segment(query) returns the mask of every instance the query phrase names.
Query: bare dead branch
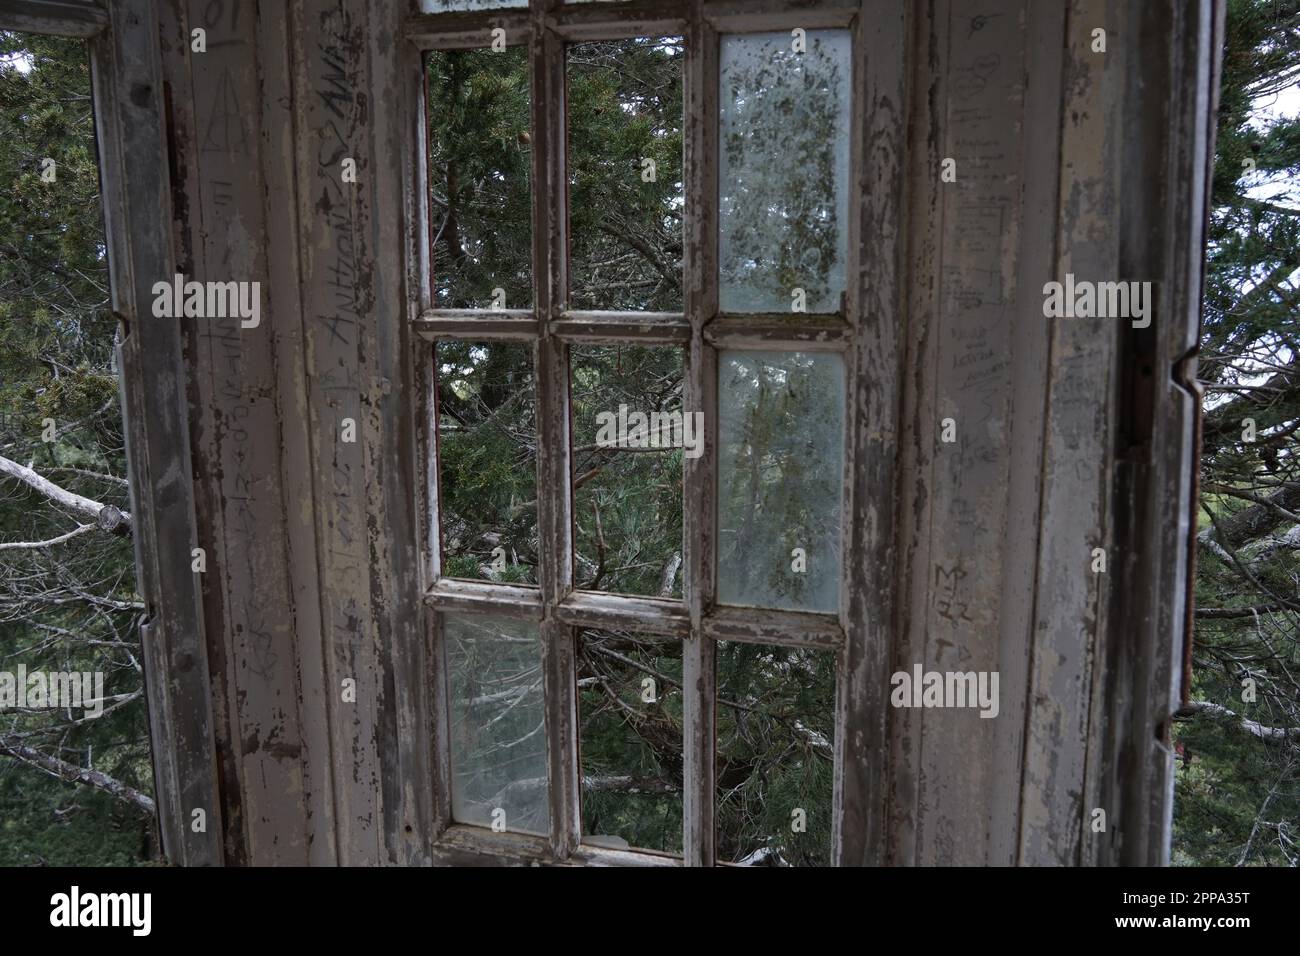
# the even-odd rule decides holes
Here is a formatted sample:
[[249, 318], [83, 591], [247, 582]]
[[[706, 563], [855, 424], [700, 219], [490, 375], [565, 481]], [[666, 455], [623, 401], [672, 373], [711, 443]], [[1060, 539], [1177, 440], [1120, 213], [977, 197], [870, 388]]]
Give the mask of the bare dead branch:
[[1199, 619], [1215, 620], [1222, 619], [1233, 619], [1254, 617], [1260, 614], [1271, 613], [1288, 609], [1281, 604], [1262, 604], [1264, 605], [1230, 608], [1218, 608], [1208, 607], [1195, 609], [1195, 617]]
[[1212, 702], [1198, 701], [1191, 703], [1188, 707], [1178, 712], [1179, 717], [1190, 717], [1202, 713], [1207, 713], [1238, 721], [1243, 730], [1261, 740], [1271, 743], [1278, 743], [1290, 740], [1300, 740], [1300, 726], [1292, 727], [1270, 727], [1244, 717], [1223, 706]]
[[43, 477], [33, 470], [10, 459], [0, 456], [0, 474], [8, 475], [19, 480], [61, 506], [93, 519], [99, 528], [107, 532], [124, 534], [129, 533], [132, 522], [130, 513], [71, 492]]
[[76, 528], [59, 536], [41, 541], [27, 542], [0, 542], [0, 551], [13, 550], [37, 550], [64, 543], [88, 531], [96, 529], [97, 525], [92, 523], [81, 524]]
[[11, 736], [3, 735], [0, 739], [0, 753], [42, 770], [65, 781], [81, 783], [103, 791], [149, 815], [156, 814], [155, 801], [147, 795], [101, 772], [81, 767], [40, 751], [23, 743]]

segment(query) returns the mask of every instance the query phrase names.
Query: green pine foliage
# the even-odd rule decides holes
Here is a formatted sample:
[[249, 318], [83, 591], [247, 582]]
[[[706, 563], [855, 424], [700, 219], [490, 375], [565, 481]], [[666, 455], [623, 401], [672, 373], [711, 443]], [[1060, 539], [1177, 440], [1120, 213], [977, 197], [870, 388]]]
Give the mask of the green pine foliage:
[[[88, 65], [84, 43], [54, 38], [0, 33], [0, 184], [0, 324], [0, 454], [85, 497], [129, 511], [115, 352], [116, 323], [110, 304]], [[81, 711], [36, 710], [0, 712], [0, 864], [135, 864], [152, 857], [153, 817], [105, 793], [67, 783], [14, 758], [13, 747], [29, 747], [62, 761], [65, 768], [91, 768], [147, 795], [152, 787], [139, 635], [131, 539], [94, 530], [49, 548], [0, 551], [0, 670], [103, 672], [106, 700], [104, 716], [83, 722]], [[88, 519], [69, 514], [21, 482], [0, 480], [0, 542], [41, 542], [71, 530]], [[42, 178], [46, 158], [55, 161], [53, 182]]]
[[1300, 607], [1296, 597], [1300, 573], [1300, 465], [1296, 435], [1300, 420], [1300, 325], [1300, 189], [1300, 119], [1266, 117], [1278, 94], [1300, 83], [1300, 8], [1287, 0], [1229, 0], [1207, 254], [1200, 369], [1206, 389], [1196, 590], [1197, 606], [1191, 712], [1174, 724], [1177, 759], [1173, 860], [1184, 865], [1296, 865], [1300, 858]]

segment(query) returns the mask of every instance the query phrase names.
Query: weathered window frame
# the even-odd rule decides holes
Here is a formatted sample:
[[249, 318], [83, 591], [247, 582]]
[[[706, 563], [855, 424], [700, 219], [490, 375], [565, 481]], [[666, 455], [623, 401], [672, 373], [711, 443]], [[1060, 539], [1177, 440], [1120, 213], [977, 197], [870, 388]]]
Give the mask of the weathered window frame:
[[[894, 4], [833, 0], [810, 6], [772, 0], [561, 4], [558, 0], [531, 0], [530, 9], [411, 15], [403, 26], [408, 43], [405, 72], [418, 94], [409, 157], [412, 173], [407, 273], [419, 295], [411, 318], [422, 427], [422, 566], [432, 651], [428, 684], [432, 762], [434, 859], [460, 859], [467, 853], [505, 859], [658, 865], [677, 863], [651, 853], [603, 849], [581, 844], [574, 627], [615, 627], [676, 637], [682, 641], [684, 681], [684, 863], [714, 866], [715, 641], [733, 640], [832, 650], [837, 658], [832, 855], [836, 864], [879, 863], [884, 853], [885, 692], [892, 626], [892, 557], [898, 342], [901, 312], [898, 293], [905, 16]], [[853, 47], [847, 286], [843, 315], [722, 316], [718, 314], [717, 237], [718, 50], [720, 34], [792, 30], [849, 29]], [[721, 348], [832, 350], [845, 358], [847, 391], [841, 606], [834, 616], [715, 605], [716, 359]], [[648, 314], [567, 310], [565, 45], [570, 43], [658, 35], [684, 36], [685, 312]], [[705, 454], [684, 461], [684, 600], [575, 592], [572, 577], [568, 349], [573, 343], [671, 345], [686, 350], [684, 408], [706, 412]], [[534, 305], [526, 311], [441, 310], [432, 308], [423, 63], [425, 51], [489, 47], [493, 28], [504, 29], [508, 45], [528, 44], [531, 71]], [[539, 587], [531, 588], [439, 578], [436, 441], [433, 402], [434, 342], [449, 338], [532, 342], [537, 376]], [[497, 833], [452, 821], [446, 668], [438, 612], [496, 613], [537, 620], [541, 626], [551, 820], [549, 838]]]
[[[147, 606], [141, 627], [159, 829], [165, 856], [178, 865], [219, 865], [223, 862], [221, 808], [216, 773], [208, 663], [199, 579], [191, 570], [191, 549], [196, 538], [186, 381], [175, 372], [183, 366], [180, 322], [150, 316], [153, 282], [174, 274], [170, 183], [165, 142], [164, 97], [156, 11], [151, 0], [111, 0], [106, 5], [60, 0], [0, 0], [0, 29], [86, 40], [89, 57], [112, 307], [121, 331], [118, 355], [132, 513], [137, 587]], [[192, 825], [198, 810], [203, 811], [203, 828]]]

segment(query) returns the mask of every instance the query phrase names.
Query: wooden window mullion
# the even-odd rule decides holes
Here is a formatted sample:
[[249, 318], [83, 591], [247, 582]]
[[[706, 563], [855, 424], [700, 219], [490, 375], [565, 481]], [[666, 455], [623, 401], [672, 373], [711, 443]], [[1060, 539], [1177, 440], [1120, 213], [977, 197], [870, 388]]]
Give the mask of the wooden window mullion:
[[684, 795], [684, 859], [688, 866], [713, 866], [715, 853], [714, 823], [715, 659], [715, 644], [704, 628], [704, 618], [714, 600], [716, 441], [716, 352], [704, 339], [704, 328], [717, 311], [716, 255], [717, 233], [717, 34], [704, 19], [701, 2], [692, 5], [685, 53], [684, 96], [686, 107], [684, 146], [685, 205], [684, 304], [692, 334], [685, 369], [684, 410], [704, 412], [705, 432], [702, 456], [684, 459], [684, 533], [685, 599], [690, 620], [690, 634], [683, 647]]
[[551, 849], [558, 859], [566, 859], [578, 846], [580, 834], [580, 799], [577, 760], [577, 704], [574, 674], [575, 641], [573, 630], [556, 615], [556, 608], [572, 588], [572, 524], [570, 510], [570, 424], [566, 343], [550, 332], [550, 324], [560, 316], [567, 299], [567, 209], [565, 68], [563, 40], [551, 27], [559, 0], [534, 0], [531, 9], [529, 58], [532, 75], [533, 247], [534, 300], [539, 334], [536, 341], [539, 582], [543, 616], [541, 624], [543, 678], [551, 810]]

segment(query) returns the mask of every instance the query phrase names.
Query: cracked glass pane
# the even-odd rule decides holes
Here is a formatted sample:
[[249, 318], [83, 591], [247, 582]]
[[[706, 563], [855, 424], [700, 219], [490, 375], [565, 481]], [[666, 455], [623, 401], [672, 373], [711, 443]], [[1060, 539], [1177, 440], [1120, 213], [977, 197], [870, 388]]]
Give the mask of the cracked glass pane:
[[721, 110], [719, 192], [720, 202], [719, 291], [721, 311], [731, 313], [839, 312], [845, 284], [848, 215], [850, 62], [851, 40], [847, 30], [808, 31], [802, 39], [787, 32], [723, 36], [721, 43], [720, 84]]
[[452, 815], [457, 822], [541, 835], [549, 832], [549, 805], [540, 636], [536, 623], [497, 616], [445, 614], [443, 620], [450, 684]]

